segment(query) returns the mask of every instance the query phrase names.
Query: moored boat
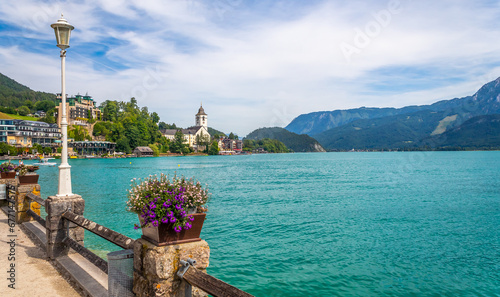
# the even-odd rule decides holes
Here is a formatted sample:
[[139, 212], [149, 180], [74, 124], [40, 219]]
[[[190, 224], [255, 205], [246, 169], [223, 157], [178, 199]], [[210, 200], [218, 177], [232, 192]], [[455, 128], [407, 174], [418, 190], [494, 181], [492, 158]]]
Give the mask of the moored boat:
[[55, 166], [58, 164], [55, 162], [49, 162], [49, 160], [53, 160], [55, 158], [43, 158], [41, 159], [40, 159], [38, 163], [33, 163], [33, 165], [42, 166]]

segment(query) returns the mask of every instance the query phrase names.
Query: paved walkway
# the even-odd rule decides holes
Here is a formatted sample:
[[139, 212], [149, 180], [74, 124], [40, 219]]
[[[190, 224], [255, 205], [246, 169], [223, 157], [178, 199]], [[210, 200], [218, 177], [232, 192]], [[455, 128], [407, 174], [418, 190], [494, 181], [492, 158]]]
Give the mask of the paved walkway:
[[[80, 296], [63, 278], [46, 259], [45, 252], [39, 247], [35, 245], [17, 225], [11, 230], [7, 216], [4, 211], [0, 210], [0, 296], [11, 296], [44, 297], [53, 296], [76, 297]], [[8, 286], [13, 284], [8, 280], [11, 274], [7, 271], [12, 270], [11, 265], [14, 265], [15, 275], [14, 279], [15, 283], [15, 290]], [[11, 243], [14, 239], [15, 245], [11, 249]]]

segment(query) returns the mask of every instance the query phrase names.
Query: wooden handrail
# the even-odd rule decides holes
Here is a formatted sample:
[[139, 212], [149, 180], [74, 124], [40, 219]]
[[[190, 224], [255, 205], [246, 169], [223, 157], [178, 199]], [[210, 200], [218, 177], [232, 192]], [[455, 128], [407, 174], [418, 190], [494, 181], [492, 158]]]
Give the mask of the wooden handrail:
[[45, 229], [46, 227], [46, 221], [41, 217], [30, 209], [27, 212], [27, 214], [31, 216], [34, 220], [41, 224]]
[[108, 273], [108, 265], [107, 261], [106, 261], [95, 254], [74, 240], [68, 237], [67, 237], [62, 241], [66, 244], [85, 258], [91, 262], [97, 267], [101, 270], [106, 273]]
[[111, 229], [105, 227], [83, 217], [83, 215], [78, 215], [70, 211], [66, 211], [62, 216], [64, 218], [105, 239], [124, 249], [133, 249], [133, 245], [135, 240], [130, 238]]
[[42, 197], [36, 195], [32, 193], [29, 193], [25, 196], [28, 198], [36, 202], [42, 206], [45, 207], [45, 200], [41, 198]]
[[205, 273], [204, 273], [190, 265], [189, 264], [182, 277], [183, 279], [191, 285], [197, 287], [202, 290], [215, 297], [254, 297], [254, 296], [241, 290]]

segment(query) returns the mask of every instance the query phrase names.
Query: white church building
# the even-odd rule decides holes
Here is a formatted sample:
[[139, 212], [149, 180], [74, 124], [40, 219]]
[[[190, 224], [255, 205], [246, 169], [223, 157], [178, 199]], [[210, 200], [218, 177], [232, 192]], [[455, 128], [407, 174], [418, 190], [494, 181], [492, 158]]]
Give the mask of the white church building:
[[171, 141], [175, 140], [175, 133], [179, 130], [181, 130], [184, 136], [185, 141], [188, 146], [195, 149], [197, 148], [196, 140], [198, 136], [200, 137], [208, 137], [210, 140], [210, 135], [208, 132], [208, 123], [207, 116], [201, 104], [198, 112], [195, 116], [195, 126], [190, 127], [186, 129], [171, 129], [161, 130], [162, 135]]

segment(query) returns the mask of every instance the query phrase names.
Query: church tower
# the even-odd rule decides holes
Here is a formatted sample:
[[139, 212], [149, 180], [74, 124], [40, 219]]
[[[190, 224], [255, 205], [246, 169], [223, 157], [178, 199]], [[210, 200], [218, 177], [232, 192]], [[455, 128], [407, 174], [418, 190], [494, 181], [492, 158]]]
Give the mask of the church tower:
[[201, 104], [198, 112], [195, 116], [195, 126], [202, 126], [208, 129], [207, 118], [207, 114], [205, 113], [203, 108]]

